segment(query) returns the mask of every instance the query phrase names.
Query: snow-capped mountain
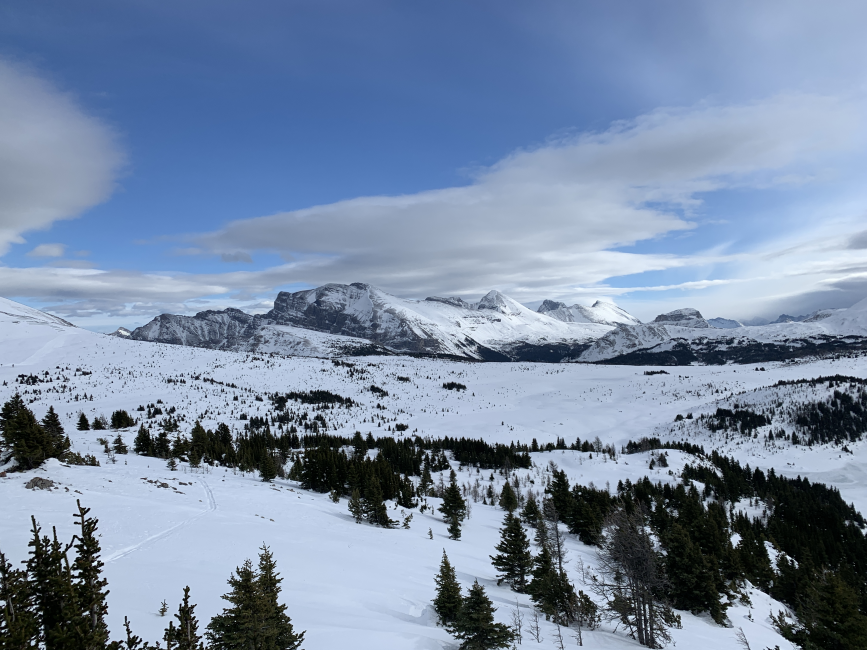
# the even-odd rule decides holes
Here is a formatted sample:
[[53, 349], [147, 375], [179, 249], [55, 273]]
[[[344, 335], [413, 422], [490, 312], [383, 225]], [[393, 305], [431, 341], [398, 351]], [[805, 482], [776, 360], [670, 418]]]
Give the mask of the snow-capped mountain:
[[582, 362], [598, 362], [643, 365], [680, 365], [696, 363], [719, 364], [729, 362], [762, 362], [867, 349], [867, 298], [848, 309], [819, 311], [802, 321], [791, 321], [758, 326], [747, 326], [721, 329], [710, 325], [696, 309], [682, 309], [658, 316], [652, 323], [636, 325], [621, 325], [598, 340], [577, 358]]
[[131, 335], [131, 331], [124, 327], [120, 327], [107, 335], [122, 338], [129, 338]]
[[716, 318], [707, 319], [707, 322], [713, 327], [719, 329], [736, 329], [744, 326], [744, 324], [737, 320], [718, 317]]
[[691, 308], [683, 308], [664, 314], [659, 315], [654, 319], [653, 323], [659, 325], [673, 325], [678, 327], [695, 328], [699, 328], [704, 329], [712, 326], [706, 321], [698, 310]]
[[590, 307], [578, 304], [569, 307], [565, 303], [546, 299], [539, 307], [538, 312], [564, 322], [587, 323], [595, 323], [609, 325], [615, 325], [619, 323], [630, 324], [637, 324], [641, 321], [613, 303], [598, 300]]
[[[230, 350], [266, 350], [291, 354], [305, 341], [323, 354], [404, 353], [495, 360], [523, 359], [554, 360], [576, 355], [611, 329], [611, 325], [598, 322], [566, 322], [531, 310], [497, 291], [491, 291], [474, 304], [458, 298], [431, 297], [424, 300], [409, 300], [398, 298], [367, 284], [355, 283], [349, 285], [331, 284], [305, 291], [278, 293], [272, 310], [263, 315], [250, 315], [235, 309], [202, 312], [191, 317], [163, 314], [131, 334], [133, 339]], [[320, 334], [311, 342], [312, 332]]]

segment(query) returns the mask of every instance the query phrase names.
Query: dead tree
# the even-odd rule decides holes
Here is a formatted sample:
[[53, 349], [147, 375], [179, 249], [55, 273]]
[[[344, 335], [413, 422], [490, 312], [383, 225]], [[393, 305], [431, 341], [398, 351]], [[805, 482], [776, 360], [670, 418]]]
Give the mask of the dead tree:
[[597, 552], [599, 575], [594, 577], [592, 584], [596, 593], [603, 598], [606, 604], [603, 615], [609, 620], [621, 623], [641, 645], [652, 648], [661, 648], [672, 639], [668, 631], [672, 626], [679, 626], [680, 620], [665, 600], [664, 595], [667, 585], [663, 565], [645, 528], [645, 519], [637, 510], [629, 514], [622, 508], [613, 512], [604, 523], [602, 544]]

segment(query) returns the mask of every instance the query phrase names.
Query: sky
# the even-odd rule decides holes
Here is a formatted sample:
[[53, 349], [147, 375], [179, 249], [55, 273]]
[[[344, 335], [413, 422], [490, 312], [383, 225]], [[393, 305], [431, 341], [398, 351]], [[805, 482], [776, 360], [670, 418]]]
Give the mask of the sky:
[[269, 309], [276, 294], [330, 283], [367, 282], [405, 299], [449, 294], [474, 300], [494, 288], [534, 308], [545, 298], [590, 305], [597, 299], [612, 300], [645, 321], [673, 308], [696, 307], [707, 317], [754, 319], [848, 306], [867, 296], [867, 43], [867, 4], [858, 2], [660, 0], [417, 2], [179, 0], [171, 3], [100, 0], [41, 2], [10, 0], [0, 5], [0, 295], [49, 311], [97, 332], [140, 326], [157, 315], [234, 307], [257, 313]]

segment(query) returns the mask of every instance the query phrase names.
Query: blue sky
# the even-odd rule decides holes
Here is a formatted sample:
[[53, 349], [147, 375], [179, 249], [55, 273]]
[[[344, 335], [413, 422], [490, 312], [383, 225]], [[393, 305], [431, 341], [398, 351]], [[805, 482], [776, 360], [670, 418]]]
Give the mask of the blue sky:
[[191, 313], [206, 308], [266, 309], [277, 291], [333, 282], [367, 281], [405, 298], [445, 294], [473, 298], [494, 287], [532, 306], [545, 298], [584, 303], [610, 298], [645, 320], [667, 309], [694, 305], [710, 316], [747, 318], [846, 306], [867, 295], [864, 97], [867, 48], [861, 33], [867, 10], [857, 2], [415, 2], [85, 2], [5, 2], [0, 9], [0, 295], [48, 309], [85, 327], [103, 330], [140, 325], [160, 312]]

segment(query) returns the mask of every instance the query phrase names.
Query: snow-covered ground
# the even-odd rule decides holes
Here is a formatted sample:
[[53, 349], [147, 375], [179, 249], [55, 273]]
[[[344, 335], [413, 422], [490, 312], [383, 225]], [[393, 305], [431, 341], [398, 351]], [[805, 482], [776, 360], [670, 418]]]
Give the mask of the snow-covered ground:
[[[497, 584], [491, 561], [503, 516], [501, 509], [475, 502], [460, 541], [449, 541], [441, 517], [415, 511], [409, 529], [385, 530], [352, 522], [345, 499], [336, 505], [324, 494], [306, 492], [287, 479], [263, 484], [256, 475], [218, 468], [170, 472], [162, 461], [129, 454], [110, 464], [95, 438], [115, 432], [75, 431], [79, 411], [91, 418], [123, 408], [138, 417], [137, 406], [161, 401], [184, 417], [180, 430], [188, 432], [197, 418], [209, 429], [224, 421], [237, 432], [244, 426], [238, 415], [264, 415], [269, 409], [266, 393], [323, 388], [351, 398], [360, 405], [338, 411], [335, 433], [383, 435], [397, 421], [422, 435], [471, 437], [502, 442], [599, 440], [617, 445], [670, 431], [676, 414], [712, 412], [717, 402], [784, 380], [837, 374], [867, 377], [867, 359], [860, 357], [762, 366], [683, 367], [648, 377], [638, 367], [528, 364], [487, 364], [390, 357], [349, 358], [350, 368], [317, 358], [285, 358], [155, 344], [90, 333], [35, 313], [23, 313], [6, 300], [0, 307], [0, 401], [19, 391], [39, 418], [51, 405], [57, 410], [77, 452], [97, 455], [102, 467], [65, 467], [55, 460], [28, 474], [10, 473], [0, 481], [0, 547], [15, 560], [25, 558], [31, 514], [48, 530], [55, 525], [61, 538], [70, 538], [76, 497], [99, 518], [110, 593], [110, 625], [117, 636], [125, 614], [139, 635], [155, 641], [169, 620], [156, 614], [163, 598], [175, 610], [184, 585], [190, 584], [200, 621], [220, 611], [229, 573], [264, 542], [271, 546], [284, 578], [284, 600], [297, 627], [308, 630], [304, 648], [449, 648], [458, 645], [433, 620], [434, 579], [444, 547], [465, 587], [477, 578], [498, 606], [498, 619], [506, 623], [516, 594]], [[691, 443], [713, 445], [753, 466], [833, 484], [862, 511], [867, 509], [867, 466], [864, 443], [850, 444], [851, 455], [830, 446], [766, 448], [762, 443], [727, 444], [695, 430]], [[625, 478], [674, 481], [687, 456], [669, 451], [670, 468], [649, 470], [648, 454], [622, 455], [614, 461], [601, 454], [556, 451], [533, 454], [534, 469], [519, 472], [523, 489], [541, 490], [552, 461], [575, 482], [613, 487]], [[737, 603], [727, 612], [735, 628], [741, 626], [753, 648], [792, 647], [771, 629], [767, 614], [782, 607], [756, 591], [750, 608]], [[709, 619], [682, 612], [684, 627], [672, 633], [679, 648], [736, 649], [735, 629], [718, 627]], [[584, 635], [587, 647], [630, 648], [638, 644], [608, 626]], [[569, 568], [577, 589], [584, 589], [577, 560], [593, 567], [595, 550], [569, 537]], [[52, 491], [29, 491], [22, 486], [33, 474], [53, 479], [59, 488]], [[460, 471], [459, 481], [490, 483], [490, 471]], [[553, 649], [553, 625], [546, 624], [541, 645], [525, 636], [524, 644]], [[446, 380], [466, 384], [466, 392], [443, 390]], [[17, 384], [18, 375], [40, 377], [43, 383]], [[389, 392], [387, 399], [370, 392], [371, 383]], [[523, 612], [528, 612], [528, 596], [517, 595]], [[121, 432], [131, 445], [135, 429]], [[495, 487], [504, 479], [494, 472]]]

